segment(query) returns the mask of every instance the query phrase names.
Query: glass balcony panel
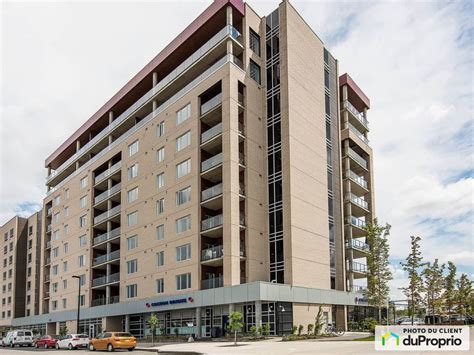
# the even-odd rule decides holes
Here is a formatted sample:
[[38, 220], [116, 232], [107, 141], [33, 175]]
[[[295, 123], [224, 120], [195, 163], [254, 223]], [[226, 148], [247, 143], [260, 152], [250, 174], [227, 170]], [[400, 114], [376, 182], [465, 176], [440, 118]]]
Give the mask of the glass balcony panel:
[[219, 93], [208, 101], [201, 105], [201, 110], [200, 108], [201, 116], [206, 114], [208, 112], [220, 105], [222, 104], [222, 93]]
[[359, 184], [361, 186], [367, 189], [368, 188], [368, 184], [366, 180], [362, 177], [350, 170], [349, 169], [346, 173], [346, 177], [347, 177]]
[[121, 183], [117, 184], [108, 190], [105, 191], [99, 195], [95, 197], [94, 202], [94, 204], [96, 204], [104, 200], [113, 195], [121, 190]]
[[222, 133], [222, 123], [219, 123], [201, 134], [201, 143], [204, 143], [210, 140], [218, 135]]
[[209, 289], [223, 287], [223, 277], [221, 276], [219, 277], [218, 277], [207, 279], [202, 280], [202, 289]]
[[223, 247], [224, 246], [221, 245], [209, 248], [208, 248], [201, 251], [201, 261], [204, 261], [216, 259], [223, 257]]
[[117, 273], [107, 276], [98, 277], [98, 278], [92, 280], [92, 287], [100, 286], [101, 285], [112, 283], [120, 281], [120, 273]]
[[350, 148], [348, 148], [348, 155], [352, 158], [358, 163], [366, 169], [368, 168], [368, 164], [366, 160], [353, 150]]
[[349, 200], [355, 204], [367, 210], [369, 209], [368, 202], [363, 199], [352, 193], [348, 193], [346, 196], [346, 199]]
[[212, 198], [222, 194], [223, 190], [223, 184], [221, 183], [214, 186], [203, 191], [202, 190], [201, 196], [202, 194], [201, 199], [203, 201], [205, 201]]
[[344, 100], [346, 101], [343, 101], [343, 108], [347, 109], [353, 116], [357, 118], [368, 130], [368, 125], [369, 125], [367, 120], [364, 116], [362, 112], [361, 114], [348, 100]]
[[93, 259], [93, 266], [107, 262], [121, 258], [120, 257], [120, 250], [116, 250], [116, 251], [97, 257]]
[[121, 209], [121, 205], [119, 205], [99, 215], [94, 218], [94, 224], [97, 224], [109, 218], [118, 213], [120, 213]]
[[216, 216], [215, 216], [202, 220], [201, 225], [201, 230], [203, 231], [222, 226], [223, 222], [223, 215], [221, 214]]
[[98, 236], [93, 239], [93, 245], [95, 245], [114, 238], [119, 235], [120, 235], [120, 227], [109, 232], [102, 234]]
[[356, 239], [351, 239], [351, 240], [346, 241], [346, 247], [350, 248], [350, 247], [361, 250], [369, 252], [370, 250], [370, 246], [366, 243]]
[[366, 227], [366, 222], [356, 217], [352, 216], [350, 216], [348, 220], [348, 221], [350, 224], [360, 228], [363, 229]]
[[356, 136], [367, 144], [369, 144], [369, 142], [368, 138], [365, 137], [363, 133], [362, 133], [354, 126], [351, 123], [347, 122], [347, 126], [349, 129], [349, 130], [353, 132]]
[[94, 181], [95, 183], [96, 184], [104, 179], [110, 175], [111, 175], [117, 171], [121, 168], [121, 161], [120, 161], [115, 164], [111, 166], [111, 167], [95, 177]]
[[220, 153], [206, 160], [201, 163], [201, 171], [204, 172], [222, 163], [222, 153]]

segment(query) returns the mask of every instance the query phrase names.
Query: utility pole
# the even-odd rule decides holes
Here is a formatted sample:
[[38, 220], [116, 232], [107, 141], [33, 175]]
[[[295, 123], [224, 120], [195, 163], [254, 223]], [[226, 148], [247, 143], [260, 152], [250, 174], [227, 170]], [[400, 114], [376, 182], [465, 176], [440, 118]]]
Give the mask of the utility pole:
[[74, 278], [78, 279], [78, 293], [77, 312], [77, 322], [76, 331], [79, 335], [79, 330], [80, 312], [80, 305], [81, 287], [81, 277], [76, 275], [73, 275], [72, 278]]

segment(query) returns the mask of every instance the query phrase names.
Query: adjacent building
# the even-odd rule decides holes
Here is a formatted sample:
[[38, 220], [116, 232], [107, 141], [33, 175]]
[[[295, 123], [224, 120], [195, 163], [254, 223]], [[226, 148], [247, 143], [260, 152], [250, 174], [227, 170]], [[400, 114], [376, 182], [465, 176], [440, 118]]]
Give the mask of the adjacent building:
[[[364, 226], [374, 219], [372, 153], [367, 136], [370, 101], [349, 75], [338, 76], [338, 62], [291, 4], [284, 0], [269, 16], [261, 17], [242, 0], [216, 0], [193, 22], [45, 160], [47, 193], [39, 222], [15, 218], [14, 235], [21, 225], [33, 224], [42, 237], [33, 240], [31, 272], [18, 272], [32, 288], [18, 290], [38, 303], [29, 308], [22, 296], [16, 300], [22, 307], [14, 314], [14, 303], [8, 317], [13, 326], [30, 327], [49, 333], [59, 333], [60, 326], [93, 334], [103, 329], [126, 330], [139, 337], [149, 334], [146, 320], [156, 312], [162, 332], [214, 336], [224, 332], [229, 313], [236, 309], [243, 313], [246, 330], [254, 325], [269, 324], [271, 335], [290, 331], [293, 325], [312, 323], [321, 304], [326, 322], [343, 327], [366, 302], [361, 293], [367, 272], [364, 260], [371, 247], [366, 244]], [[78, 302], [81, 308], [79, 325], [76, 320]], [[29, 278], [37, 273], [39, 282]]]

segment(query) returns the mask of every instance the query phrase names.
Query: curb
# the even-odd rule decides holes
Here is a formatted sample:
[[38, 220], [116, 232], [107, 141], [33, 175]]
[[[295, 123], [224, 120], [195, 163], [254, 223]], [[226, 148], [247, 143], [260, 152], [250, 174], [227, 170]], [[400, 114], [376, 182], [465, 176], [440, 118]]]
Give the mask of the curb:
[[168, 354], [187, 355], [205, 355], [205, 353], [190, 351], [184, 351], [168, 350], [164, 350], [148, 348], [142, 348], [137, 347], [135, 350], [147, 352], [153, 352], [159, 354]]

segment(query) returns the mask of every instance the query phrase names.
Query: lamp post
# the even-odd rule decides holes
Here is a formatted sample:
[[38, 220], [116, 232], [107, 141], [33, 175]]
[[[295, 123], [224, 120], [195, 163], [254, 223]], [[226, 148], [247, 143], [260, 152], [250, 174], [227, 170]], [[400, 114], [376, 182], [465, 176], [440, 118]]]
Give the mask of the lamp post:
[[76, 329], [77, 333], [79, 333], [79, 329], [80, 311], [80, 304], [81, 286], [81, 277], [76, 275], [73, 275], [72, 278], [74, 278], [78, 279], [78, 295], [77, 312], [77, 324]]

